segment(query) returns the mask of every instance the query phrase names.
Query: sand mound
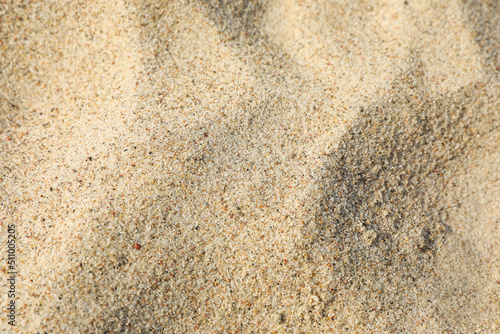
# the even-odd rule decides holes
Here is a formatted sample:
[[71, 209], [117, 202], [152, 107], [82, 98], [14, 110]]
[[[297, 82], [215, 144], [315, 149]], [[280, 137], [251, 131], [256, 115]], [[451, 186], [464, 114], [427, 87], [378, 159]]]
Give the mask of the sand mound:
[[[287, 332], [386, 333], [500, 332], [500, 168], [499, 9], [495, 1], [224, 1], [49, 1], [42, 3], [14, 0], [0, 3], [0, 192], [1, 242], [6, 246], [8, 224], [17, 228], [16, 327], [2, 320], [0, 329], [14, 332], [247, 333]], [[8, 277], [7, 253], [2, 256], [2, 276]], [[10, 301], [6, 290], [0, 297], [3, 306]]]

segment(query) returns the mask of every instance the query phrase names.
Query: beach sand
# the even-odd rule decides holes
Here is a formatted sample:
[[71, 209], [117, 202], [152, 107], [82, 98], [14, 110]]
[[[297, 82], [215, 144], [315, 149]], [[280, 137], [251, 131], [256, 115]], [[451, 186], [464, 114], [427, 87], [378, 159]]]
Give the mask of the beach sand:
[[[0, 206], [1, 281], [10, 277], [7, 251], [8, 225], [16, 225], [16, 297], [8, 297], [8, 285], [2, 282], [0, 331], [12, 333], [500, 333], [500, 7], [497, 1], [420, 0], [312, 1], [297, 0], [117, 1], [35, 1], [9, 0], [0, 2]], [[12, 299], [16, 304], [16, 326], [8, 325], [6, 307]]]

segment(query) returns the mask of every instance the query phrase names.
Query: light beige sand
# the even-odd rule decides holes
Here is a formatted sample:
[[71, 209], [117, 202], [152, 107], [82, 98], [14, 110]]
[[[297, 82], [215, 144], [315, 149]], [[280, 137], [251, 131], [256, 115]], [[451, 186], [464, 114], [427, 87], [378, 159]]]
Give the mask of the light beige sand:
[[[0, 330], [23, 333], [423, 333], [500, 333], [500, 59], [500, 9], [496, 1], [304, 1], [298, 0], [260, 1], [30, 1], [0, 1], [0, 199], [1, 243], [6, 250], [7, 224], [18, 226], [17, 318], [14, 329], [3, 315]], [[2, 281], [7, 278], [6, 252], [2, 252]], [[7, 291], [1, 290], [2, 311], [7, 304]]]

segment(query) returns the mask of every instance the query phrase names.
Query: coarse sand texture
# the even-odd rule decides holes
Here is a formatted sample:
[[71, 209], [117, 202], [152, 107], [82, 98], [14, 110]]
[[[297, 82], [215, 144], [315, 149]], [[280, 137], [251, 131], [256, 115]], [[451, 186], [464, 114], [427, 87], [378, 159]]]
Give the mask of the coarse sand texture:
[[[247, 0], [145, 0], [46, 0], [0, 0], [0, 215], [1, 333], [500, 333], [500, 3], [495, 0]], [[9, 271], [7, 247], [9, 224], [16, 228], [16, 326], [9, 325], [7, 316]]]

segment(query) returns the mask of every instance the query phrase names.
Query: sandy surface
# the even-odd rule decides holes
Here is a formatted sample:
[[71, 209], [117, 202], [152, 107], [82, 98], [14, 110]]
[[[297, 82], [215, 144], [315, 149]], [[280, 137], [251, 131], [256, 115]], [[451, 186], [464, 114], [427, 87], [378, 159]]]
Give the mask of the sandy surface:
[[174, 1], [34, 1], [0, 0], [0, 210], [3, 282], [7, 280], [7, 225], [17, 226], [16, 327], [9, 326], [4, 311], [9, 300], [5, 283], [1, 285], [1, 332], [37, 333], [500, 333], [500, 7], [497, 1], [368, 0], [364, 1], [242, 0]]

